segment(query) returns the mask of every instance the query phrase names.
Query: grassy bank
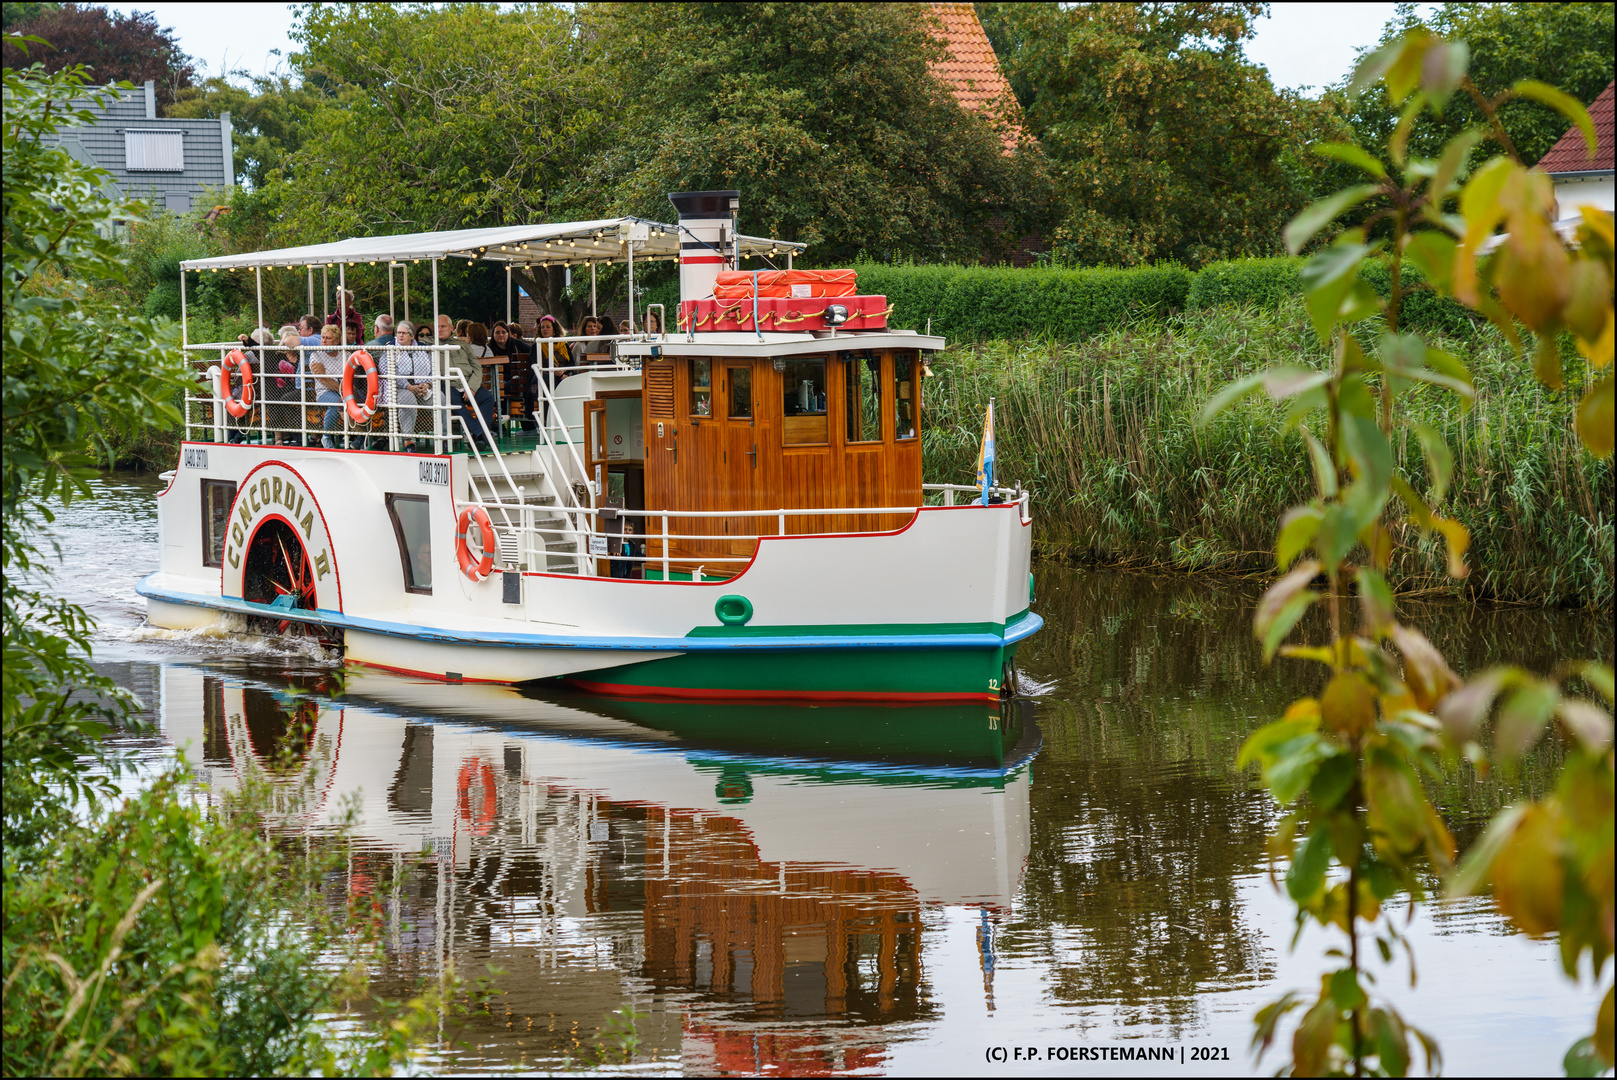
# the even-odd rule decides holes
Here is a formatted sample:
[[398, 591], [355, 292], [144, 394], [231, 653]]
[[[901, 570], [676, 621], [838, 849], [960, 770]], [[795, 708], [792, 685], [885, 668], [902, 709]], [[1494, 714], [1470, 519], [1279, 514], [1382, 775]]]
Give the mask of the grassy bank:
[[[1034, 491], [1040, 553], [1083, 561], [1195, 570], [1268, 570], [1278, 515], [1311, 493], [1302, 437], [1284, 428], [1284, 407], [1261, 395], [1248, 399], [1199, 433], [1192, 422], [1200, 406], [1223, 384], [1273, 362], [1325, 364], [1299, 301], [1286, 300], [1271, 308], [1219, 307], [1135, 323], [1076, 343], [997, 340], [955, 347], [933, 364], [938, 377], [927, 382], [926, 469], [928, 481], [971, 482], [986, 401], [995, 397], [1000, 480], [1021, 482]], [[1613, 477], [1611, 463], [1596, 461], [1580, 447], [1571, 429], [1573, 410], [1586, 375], [1580, 361], [1567, 364], [1568, 392], [1550, 393], [1490, 330], [1444, 343], [1470, 366], [1478, 388], [1477, 407], [1465, 414], [1453, 399], [1422, 388], [1411, 392], [1413, 413], [1444, 431], [1456, 459], [1456, 477], [1445, 508], [1472, 532], [1471, 577], [1459, 587], [1445, 577], [1440, 548], [1402, 525], [1391, 577], [1400, 591], [1447, 590], [1478, 599], [1609, 608], [1613, 593]], [[1425, 476], [1418, 444], [1395, 447], [1405, 475]]]

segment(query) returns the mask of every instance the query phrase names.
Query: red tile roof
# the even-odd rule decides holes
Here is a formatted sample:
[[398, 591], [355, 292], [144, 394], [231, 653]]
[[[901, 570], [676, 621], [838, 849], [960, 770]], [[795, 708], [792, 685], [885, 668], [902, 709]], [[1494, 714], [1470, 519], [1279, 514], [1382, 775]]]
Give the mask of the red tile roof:
[[1016, 129], [1021, 127], [1020, 111], [991, 44], [979, 21], [972, 3], [932, 3], [931, 10], [941, 25], [949, 57], [931, 66], [932, 74], [949, 88], [962, 108], [976, 112], [991, 111], [996, 105], [1009, 110], [1006, 118], [1014, 127], [1005, 134], [1006, 151], [1014, 150], [1018, 140]]
[[1589, 114], [1596, 132], [1598, 144], [1595, 156], [1590, 159], [1583, 135], [1576, 125], [1570, 128], [1544, 156], [1535, 167], [1549, 174], [1614, 170], [1614, 144], [1617, 140], [1617, 126], [1614, 122], [1614, 82], [1608, 85], [1588, 108]]

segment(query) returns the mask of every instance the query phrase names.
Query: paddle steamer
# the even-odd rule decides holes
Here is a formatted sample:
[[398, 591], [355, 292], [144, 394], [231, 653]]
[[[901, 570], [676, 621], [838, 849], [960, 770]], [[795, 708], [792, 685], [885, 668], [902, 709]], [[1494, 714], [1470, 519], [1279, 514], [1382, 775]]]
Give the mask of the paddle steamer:
[[[241, 624], [272, 632], [316, 634], [341, 645], [347, 662], [453, 682], [564, 680], [599, 693], [648, 698], [910, 702], [994, 700], [1006, 693], [1016, 647], [1043, 624], [1032, 608], [1030, 500], [1025, 490], [922, 483], [923, 381], [942, 337], [888, 328], [885, 298], [856, 295], [852, 273], [792, 270], [803, 245], [738, 234], [735, 191], [673, 194], [677, 225], [630, 218], [366, 238], [184, 262], [181, 283], [200, 274], [251, 273], [261, 289], [265, 274], [297, 273], [344, 289], [349, 266], [379, 264], [402, 274], [408, 315], [410, 268], [432, 275], [431, 323], [437, 324], [439, 263], [456, 259], [502, 262], [510, 269], [566, 265], [581, 274], [603, 264], [626, 263], [632, 297], [636, 263], [678, 261], [681, 296], [675, 318], [630, 310], [630, 333], [587, 339], [585, 361], [541, 370], [538, 407], [526, 433], [451, 406], [468, 380], [449, 360], [455, 346], [339, 348], [348, 396], [328, 449], [308, 363], [317, 348], [182, 340], [200, 379], [186, 402], [186, 440], [159, 503], [162, 564], [140, 584], [152, 625], [175, 629]], [[431, 358], [425, 398], [397, 390], [391, 408], [375, 410], [378, 383], [398, 386], [416, 356]], [[784, 260], [785, 270], [742, 271], [747, 261]]]

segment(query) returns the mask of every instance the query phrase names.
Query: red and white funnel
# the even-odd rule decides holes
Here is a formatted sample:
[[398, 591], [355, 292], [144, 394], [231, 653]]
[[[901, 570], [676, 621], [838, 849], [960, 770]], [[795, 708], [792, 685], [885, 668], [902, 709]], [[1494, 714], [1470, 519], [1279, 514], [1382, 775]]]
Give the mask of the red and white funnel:
[[717, 275], [721, 270], [737, 268], [738, 239], [736, 230], [740, 192], [733, 190], [672, 193], [668, 197], [678, 213], [680, 244], [680, 289], [683, 312], [684, 303], [712, 296]]

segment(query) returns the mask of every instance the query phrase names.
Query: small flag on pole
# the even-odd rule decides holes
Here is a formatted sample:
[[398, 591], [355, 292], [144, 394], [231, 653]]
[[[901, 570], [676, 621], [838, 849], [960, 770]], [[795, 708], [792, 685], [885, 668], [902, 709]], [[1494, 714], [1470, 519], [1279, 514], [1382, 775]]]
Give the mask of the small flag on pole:
[[989, 491], [993, 484], [995, 452], [994, 437], [993, 400], [991, 399], [987, 407], [984, 430], [978, 459], [976, 481], [982, 492], [980, 500], [981, 505], [988, 505]]

